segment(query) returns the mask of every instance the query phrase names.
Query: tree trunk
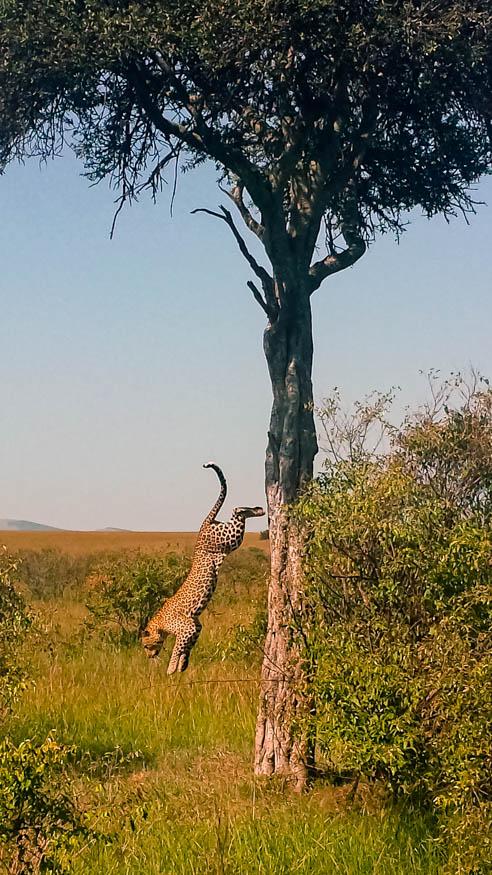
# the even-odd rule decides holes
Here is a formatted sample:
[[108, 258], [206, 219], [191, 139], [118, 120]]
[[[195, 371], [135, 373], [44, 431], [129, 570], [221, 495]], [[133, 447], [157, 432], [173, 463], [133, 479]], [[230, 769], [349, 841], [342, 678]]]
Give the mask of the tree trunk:
[[276, 320], [269, 323], [264, 336], [264, 347], [273, 389], [273, 402], [266, 458], [266, 490], [269, 518], [271, 561], [271, 575], [268, 598], [268, 627], [263, 659], [260, 702], [255, 741], [255, 774], [260, 775], [281, 775], [287, 777], [299, 791], [306, 786], [313, 761], [313, 751], [307, 733], [302, 727], [303, 716], [309, 708], [307, 675], [300, 652], [302, 633], [299, 620], [304, 616], [302, 559], [303, 545], [302, 533], [289, 518], [288, 505], [297, 498], [302, 487], [312, 478], [314, 458], [318, 449], [313, 415], [312, 372], [313, 343], [309, 294], [297, 288], [295, 294], [284, 296], [287, 301]]

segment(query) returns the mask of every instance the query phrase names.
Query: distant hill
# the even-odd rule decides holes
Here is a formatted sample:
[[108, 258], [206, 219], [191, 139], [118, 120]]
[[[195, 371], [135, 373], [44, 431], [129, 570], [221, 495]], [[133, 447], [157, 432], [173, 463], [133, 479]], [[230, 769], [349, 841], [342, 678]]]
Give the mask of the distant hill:
[[0, 519], [0, 531], [63, 531], [56, 527], [46, 525], [30, 521], [10, 519]]
[[[68, 530], [26, 520], [4, 519], [0, 519], [0, 531], [16, 531], [20, 532], [25, 531], [42, 531], [63, 532]], [[93, 531], [112, 533], [125, 532], [130, 532], [131, 530], [115, 527], [107, 527]]]

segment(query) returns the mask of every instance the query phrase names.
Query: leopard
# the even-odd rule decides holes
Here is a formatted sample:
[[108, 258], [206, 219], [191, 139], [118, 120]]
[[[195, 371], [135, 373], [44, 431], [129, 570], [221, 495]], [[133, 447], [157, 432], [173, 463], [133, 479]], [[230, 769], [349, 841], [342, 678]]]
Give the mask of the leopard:
[[198, 533], [189, 574], [177, 590], [150, 619], [142, 633], [142, 642], [147, 656], [151, 659], [158, 658], [167, 636], [174, 636], [175, 640], [167, 670], [168, 675], [186, 671], [191, 652], [197, 641], [202, 628], [199, 617], [209, 604], [216, 589], [219, 570], [226, 556], [240, 547], [244, 538], [246, 519], [263, 516], [265, 512], [261, 506], [250, 507], [246, 506], [234, 508], [230, 521], [220, 522], [216, 518], [227, 496], [227, 483], [221, 468], [213, 462], [208, 462], [202, 467], [214, 469], [220, 484], [219, 496], [202, 523]]

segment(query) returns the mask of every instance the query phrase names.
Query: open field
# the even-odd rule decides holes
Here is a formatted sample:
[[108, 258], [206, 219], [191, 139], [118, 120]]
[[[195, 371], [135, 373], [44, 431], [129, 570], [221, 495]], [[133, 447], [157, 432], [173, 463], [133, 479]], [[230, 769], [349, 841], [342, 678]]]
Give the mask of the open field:
[[286, 873], [345, 873], [349, 875], [437, 875], [439, 860], [424, 819], [386, 807], [363, 787], [355, 806], [347, 805], [348, 787], [319, 786], [309, 798], [294, 798], [279, 784], [265, 784], [252, 778], [252, 746], [257, 698], [258, 659], [241, 663], [217, 658], [217, 646], [230, 635], [238, 614], [244, 620], [252, 608], [219, 605], [205, 617], [204, 632], [193, 654], [190, 668], [185, 675], [169, 679], [165, 675], [165, 654], [159, 664], [148, 663], [139, 648], [110, 649], [96, 643], [76, 644], [76, 633], [83, 615], [80, 605], [45, 604], [40, 610], [49, 646], [39, 648], [34, 655], [36, 685], [27, 690], [10, 732], [17, 741], [29, 736], [41, 739], [53, 731], [59, 741], [77, 745], [80, 753], [73, 772], [78, 797], [94, 814], [97, 827], [105, 837], [74, 860], [74, 873], [125, 875], [196, 875], [205, 871], [219, 875], [282, 875]]
[[[25, 532], [0, 531], [0, 545], [5, 545], [9, 551], [26, 550], [58, 549], [73, 555], [114, 552], [139, 549], [149, 552], [168, 550], [191, 550], [195, 544], [197, 532], [87, 532], [67, 531]], [[268, 552], [268, 540], [260, 540], [259, 533], [245, 533], [244, 546], [255, 546]]]
[[[203, 617], [204, 628], [184, 675], [167, 678], [165, 671], [171, 642], [159, 661], [148, 663], [139, 645], [122, 646], [84, 631], [84, 595], [31, 601], [37, 616], [38, 631], [28, 649], [32, 681], [23, 694], [7, 732], [16, 742], [28, 738], [42, 740], [52, 732], [57, 740], [78, 748], [71, 775], [78, 804], [88, 813], [101, 838], [73, 857], [71, 870], [78, 875], [193, 875], [206, 872], [216, 875], [304, 875], [437, 875], [443, 870], [427, 817], [387, 804], [379, 791], [362, 785], [353, 804], [348, 799], [351, 788], [320, 783], [308, 797], [294, 797], [281, 783], [256, 781], [251, 772], [261, 646], [244, 656], [229, 650], [239, 624], [247, 629], [265, 600], [264, 561], [256, 581], [249, 578], [244, 570], [255, 555], [243, 549], [225, 562], [215, 599]], [[111, 549], [119, 542], [126, 548], [174, 545], [167, 535], [146, 535], [135, 542], [125, 534], [65, 534], [56, 538], [51, 534], [13, 539], [24, 548], [63, 546], [70, 551]], [[183, 535], [180, 546], [192, 543], [192, 535]], [[229, 581], [228, 562], [237, 562], [230, 566], [237, 581]]]

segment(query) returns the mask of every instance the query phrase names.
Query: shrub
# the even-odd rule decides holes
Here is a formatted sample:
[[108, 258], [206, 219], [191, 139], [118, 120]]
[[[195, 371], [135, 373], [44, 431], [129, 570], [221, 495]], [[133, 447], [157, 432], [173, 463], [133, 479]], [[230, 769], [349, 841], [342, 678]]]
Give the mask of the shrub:
[[36, 599], [46, 599], [61, 598], [69, 593], [72, 597], [78, 595], [82, 592], [84, 583], [91, 570], [102, 559], [96, 554], [74, 556], [53, 548], [47, 548], [40, 550], [21, 550], [18, 554], [21, 563], [18, 575], [19, 580], [26, 586]]
[[[313, 666], [314, 725], [319, 745], [336, 771], [385, 780], [395, 794], [421, 798], [444, 814], [444, 827], [454, 871], [479, 873], [492, 864], [491, 846], [486, 839], [492, 795], [492, 639], [492, 391], [483, 384], [467, 394], [460, 379], [436, 394], [439, 402], [390, 432], [390, 448], [379, 456], [365, 451], [359, 442], [356, 454], [338, 453], [301, 501], [298, 514], [309, 535], [306, 565], [312, 617], [305, 630], [307, 655]], [[453, 391], [460, 392], [460, 403], [453, 407]]]
[[5, 862], [6, 870], [13, 875], [36, 875], [40, 873], [64, 873], [70, 871], [73, 854], [85, 843], [95, 836], [74, 802], [71, 783], [67, 776], [67, 768], [73, 749], [58, 744], [49, 737], [40, 745], [27, 739], [17, 746], [7, 738], [0, 743], [0, 862]]
[[88, 594], [87, 605], [90, 615], [87, 625], [88, 630], [96, 630], [110, 640], [119, 644], [130, 644], [136, 641], [150, 618], [165, 599], [174, 593], [188, 573], [190, 562], [188, 555], [170, 552], [160, 555], [150, 555], [140, 552], [119, 554], [106, 558], [91, 574], [86, 583]]
[[262, 540], [269, 540], [269, 530], [267, 529], [265, 530], [261, 530], [259, 534], [259, 539]]
[[10, 708], [16, 696], [23, 687], [25, 679], [25, 673], [22, 656], [24, 637], [31, 624], [31, 617], [27, 610], [21, 595], [14, 588], [12, 581], [18, 570], [18, 561], [9, 556], [4, 548], [0, 548], [0, 717], [5, 716], [5, 712]]
[[[83, 823], [70, 795], [71, 783], [66, 775], [66, 767], [72, 750], [58, 745], [51, 737], [41, 744], [27, 740], [16, 746], [8, 737], [0, 741], [0, 864], [10, 875], [29, 875], [39, 873], [61, 873], [69, 871], [71, 856], [81, 842], [89, 840], [91, 832]], [[18, 577], [19, 559], [13, 559], [3, 549], [0, 553], [0, 716], [5, 717], [26, 681], [26, 669], [22, 654], [24, 639], [33, 622], [21, 596], [14, 588], [12, 580]]]
[[231, 603], [239, 600], [243, 601], [249, 597], [254, 597], [256, 602], [258, 590], [263, 590], [269, 566], [268, 556], [261, 550], [254, 547], [240, 549], [227, 557], [219, 572], [218, 586], [214, 602]]
[[219, 644], [217, 651], [217, 655], [222, 659], [232, 659], [240, 661], [248, 661], [260, 658], [262, 653], [267, 630], [267, 613], [265, 608], [258, 608], [252, 620], [249, 624], [239, 624], [235, 626], [230, 636], [226, 641]]

